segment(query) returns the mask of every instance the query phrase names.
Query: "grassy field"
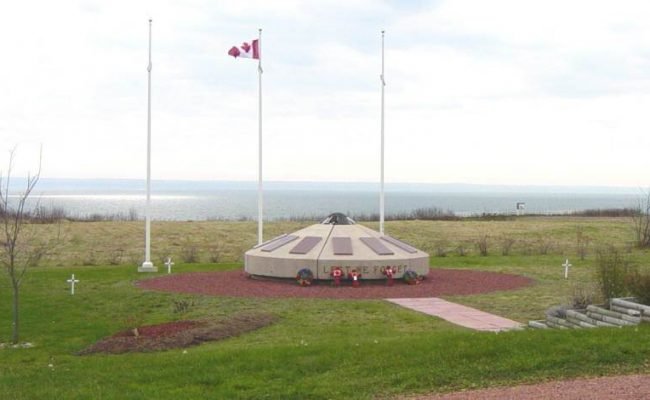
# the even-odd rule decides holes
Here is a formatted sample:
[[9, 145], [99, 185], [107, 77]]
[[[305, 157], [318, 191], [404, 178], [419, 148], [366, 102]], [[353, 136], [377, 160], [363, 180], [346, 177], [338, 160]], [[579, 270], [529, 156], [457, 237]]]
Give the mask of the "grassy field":
[[[545, 217], [524, 217], [493, 221], [462, 220], [458, 221], [386, 221], [386, 231], [392, 235], [407, 241], [435, 257], [443, 253], [449, 256], [457, 255], [461, 249], [473, 256], [478, 252], [476, 245], [480, 237], [487, 236], [488, 251], [490, 255], [502, 254], [506, 242], [513, 242], [510, 254], [530, 256], [551, 254], [575, 257], [578, 247], [578, 234], [583, 238], [584, 248], [589, 256], [598, 245], [608, 243], [623, 247], [629, 247], [634, 239], [631, 220], [626, 218]], [[198, 262], [241, 262], [243, 253], [256, 243], [256, 222], [240, 222], [201, 221], [191, 222], [154, 221], [152, 225], [152, 253], [158, 262], [171, 255], [175, 260], [188, 260], [192, 254]], [[54, 235], [60, 231], [65, 239], [54, 255], [46, 264], [56, 266], [104, 265], [129, 263], [134, 264], [142, 263], [143, 222], [65, 222], [60, 225], [36, 225], [37, 229], [48, 235]], [[269, 238], [305, 227], [316, 222], [273, 222], [265, 224], [265, 237]], [[363, 223], [374, 229], [378, 229], [377, 222]]]
[[[42, 267], [30, 271], [23, 287], [22, 339], [34, 343], [34, 349], [0, 349], [0, 399], [64, 398], [69, 399], [194, 399], [198, 398], [349, 399], [385, 398], [403, 394], [445, 391], [578, 376], [650, 372], [650, 326], [576, 331], [527, 331], [502, 333], [477, 333], [382, 301], [228, 298], [139, 291], [132, 282], [149, 277], [135, 272], [143, 235], [141, 222], [64, 223], [64, 242]], [[650, 254], [629, 247], [634, 236], [628, 219], [559, 218], [523, 218], [504, 221], [388, 222], [387, 231], [432, 253], [431, 267], [466, 268], [517, 273], [535, 278], [535, 286], [515, 291], [469, 296], [452, 296], [447, 299], [518, 320], [538, 319], [549, 306], [567, 302], [574, 288], [592, 285], [595, 248], [607, 243], [626, 249], [640, 265], [650, 265]], [[149, 324], [186, 319], [216, 319], [242, 312], [270, 312], [280, 319], [275, 325], [231, 339], [181, 350], [142, 354], [78, 356], [74, 354], [99, 339], [136, 324]], [[171, 254], [177, 263], [175, 273], [240, 268], [241, 253], [256, 241], [254, 222], [155, 222], [153, 253], [157, 259]], [[0, 343], [10, 337], [10, 291], [3, 280], [0, 291]], [[266, 233], [270, 237], [307, 224], [268, 223]], [[65, 280], [73, 273], [81, 280], [76, 296], [70, 296]], [[475, 242], [483, 235], [488, 235], [488, 256], [479, 256]], [[585, 260], [578, 259], [578, 235], [589, 238]], [[563, 280], [561, 263], [569, 256], [573, 265], [569, 281]], [[516, 242], [508, 255], [502, 255], [502, 244], [512, 237]], [[181, 313], [175, 305], [180, 300], [192, 300], [193, 305]], [[182, 263], [183, 257], [193, 252], [199, 263]], [[53, 233], [55, 226], [36, 227]], [[459, 245], [470, 252], [460, 257]], [[219, 264], [207, 262], [218, 258]]]

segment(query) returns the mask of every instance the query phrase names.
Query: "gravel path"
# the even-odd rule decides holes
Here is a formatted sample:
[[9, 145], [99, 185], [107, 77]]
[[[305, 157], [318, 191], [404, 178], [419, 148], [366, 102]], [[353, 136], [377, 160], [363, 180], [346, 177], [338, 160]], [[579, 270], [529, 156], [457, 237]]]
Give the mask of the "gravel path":
[[556, 381], [533, 385], [526, 385], [451, 393], [442, 395], [433, 395], [401, 398], [405, 400], [464, 400], [468, 399], [497, 400], [515, 399], [520, 400], [537, 399], [552, 400], [643, 400], [650, 399], [650, 375], [628, 375], [561, 381]]
[[533, 284], [532, 279], [517, 275], [473, 270], [433, 269], [420, 284], [409, 286], [398, 280], [393, 287], [386, 286], [384, 281], [361, 281], [361, 288], [352, 288], [347, 281], [340, 287], [332, 287], [329, 282], [323, 282], [307, 287], [301, 287], [293, 280], [250, 279], [242, 270], [172, 274], [140, 281], [136, 284], [143, 289], [188, 293], [196, 293], [219, 296], [291, 298], [303, 297], [312, 298], [376, 299], [387, 298], [399, 298], [432, 297], [443, 295], [463, 295], [485, 293], [504, 290], [511, 290]]

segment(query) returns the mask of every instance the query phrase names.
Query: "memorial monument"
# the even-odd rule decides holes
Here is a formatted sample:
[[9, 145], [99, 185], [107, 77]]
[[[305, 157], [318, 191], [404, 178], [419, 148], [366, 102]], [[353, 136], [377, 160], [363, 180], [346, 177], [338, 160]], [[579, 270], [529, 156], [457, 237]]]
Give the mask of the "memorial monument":
[[249, 275], [282, 278], [294, 278], [299, 271], [306, 268], [312, 271], [315, 279], [328, 280], [332, 279], [331, 271], [337, 267], [341, 268], [346, 277], [353, 269], [360, 273], [363, 279], [386, 279], [385, 270], [389, 266], [394, 278], [400, 279], [408, 269], [420, 275], [426, 275], [429, 271], [429, 255], [406, 243], [356, 223], [350, 218], [340, 213], [334, 213], [327, 217], [322, 223], [313, 225], [289, 234], [279, 236], [254, 247], [245, 253], [245, 270]]

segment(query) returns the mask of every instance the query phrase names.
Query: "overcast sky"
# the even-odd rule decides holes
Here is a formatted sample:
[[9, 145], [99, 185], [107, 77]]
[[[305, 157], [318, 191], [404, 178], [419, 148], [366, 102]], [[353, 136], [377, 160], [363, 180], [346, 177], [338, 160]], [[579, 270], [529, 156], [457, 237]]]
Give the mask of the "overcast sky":
[[147, 44], [148, 18], [153, 18], [153, 179], [257, 180], [257, 62], [227, 56], [229, 47], [257, 37], [257, 28], [263, 28], [264, 172], [267, 180], [372, 181], [379, 180], [381, 30], [386, 29], [386, 181], [393, 182], [646, 186], [650, 185], [650, 3], [643, 1], [381, 1], [359, 0], [323, 1], [121, 1], [26, 1], [4, 3], [0, 19], [0, 145], [2, 168], [9, 148], [18, 144], [17, 174], [34, 168], [38, 145], [43, 145], [43, 175], [47, 177], [110, 178], [145, 178], [146, 168]]

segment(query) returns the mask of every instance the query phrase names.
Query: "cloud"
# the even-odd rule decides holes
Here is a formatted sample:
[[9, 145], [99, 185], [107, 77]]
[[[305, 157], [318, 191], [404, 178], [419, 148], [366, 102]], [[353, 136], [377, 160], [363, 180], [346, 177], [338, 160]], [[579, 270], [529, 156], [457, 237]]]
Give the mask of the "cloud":
[[20, 153], [31, 160], [35, 149], [43, 143], [45, 175], [63, 177], [143, 177], [145, 172], [148, 18], [153, 16], [153, 177], [160, 179], [257, 179], [257, 64], [252, 60], [235, 60], [225, 55], [228, 47], [257, 36], [257, 27], [263, 28], [265, 178], [275, 180], [377, 180], [379, 172], [380, 58], [380, 31], [386, 28], [386, 177], [392, 181], [647, 185], [644, 149], [648, 148], [646, 111], [650, 105], [649, 28], [643, 19], [650, 7], [640, 0], [613, 5], [609, 2], [425, 1], [411, 2], [341, 1], [162, 1], [134, 2], [116, 1], [13, 2], [0, 14], [0, 47], [4, 50], [0, 84], [0, 153], [19, 143]]

